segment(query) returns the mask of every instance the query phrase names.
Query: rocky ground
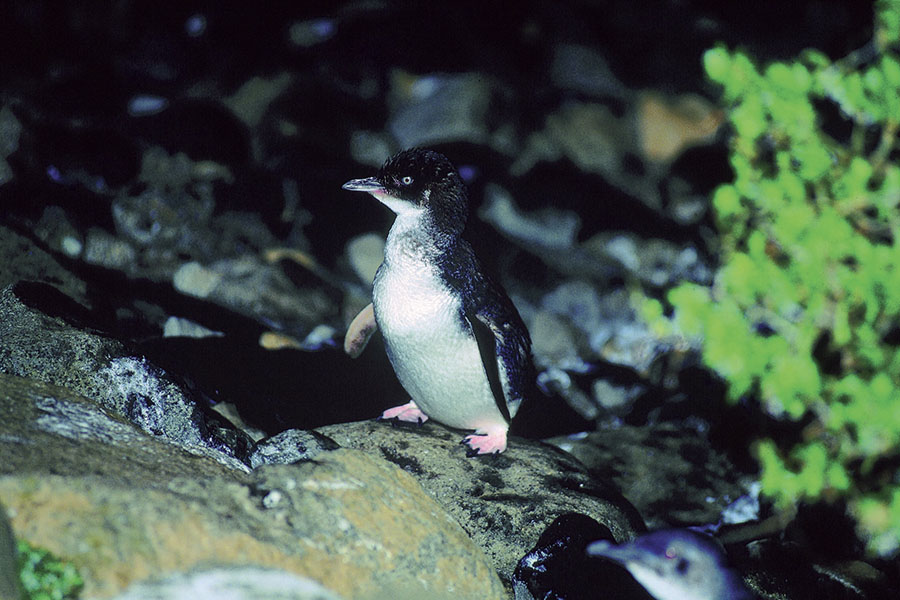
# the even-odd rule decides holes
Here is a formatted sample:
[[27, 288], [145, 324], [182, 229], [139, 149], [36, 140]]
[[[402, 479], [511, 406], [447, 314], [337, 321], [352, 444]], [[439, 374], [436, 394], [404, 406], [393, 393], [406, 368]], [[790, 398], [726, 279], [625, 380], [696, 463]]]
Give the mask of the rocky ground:
[[[779, 516], [757, 497], [749, 445], [773, 426], [749, 405], [725, 407], [721, 382], [700, 367], [691, 341], [656, 338], [636, 309], [642, 297], [660, 297], [679, 280], [708, 283], [717, 258], [707, 194], [729, 176], [723, 113], [702, 77], [700, 55], [717, 42], [747, 47], [764, 58], [790, 56], [810, 45], [839, 57], [865, 39], [872, 14], [836, 2], [766, 3], [750, 8], [695, 2], [525, 2], [502, 10], [487, 3], [305, 3], [291, 8], [183, 2], [168, 10], [146, 2], [67, 3], [28, 1], [0, 7], [0, 288], [0, 497], [16, 535], [73, 562], [85, 577], [84, 598], [148, 598], [244, 590], [248, 598], [511, 598], [544, 598], [647, 597], [622, 570], [584, 554], [584, 544], [599, 538], [623, 542], [651, 528], [694, 526], [716, 531], [745, 580], [761, 598], [888, 598], [900, 580], [897, 565], [862, 560], [861, 546], [839, 507], [805, 507], [787, 526], [752, 528]], [[412, 145], [436, 148], [456, 163], [471, 192], [468, 238], [511, 295], [531, 332], [543, 396], [504, 455], [466, 459], [460, 433], [433, 423], [408, 428], [370, 420], [384, 409], [406, 401], [377, 337], [355, 361], [339, 350], [346, 325], [367, 302], [392, 214], [372, 199], [340, 190], [345, 180], [371, 175], [388, 155]]]

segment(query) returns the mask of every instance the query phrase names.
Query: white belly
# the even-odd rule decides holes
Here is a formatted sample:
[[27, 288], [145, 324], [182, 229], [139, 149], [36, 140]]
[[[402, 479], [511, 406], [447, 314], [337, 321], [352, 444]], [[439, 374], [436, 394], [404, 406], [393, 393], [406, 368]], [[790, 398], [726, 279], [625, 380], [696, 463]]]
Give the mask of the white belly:
[[494, 400], [475, 339], [463, 333], [458, 322], [459, 302], [425, 264], [410, 264], [396, 268], [382, 267], [374, 281], [373, 300], [376, 319], [383, 336], [390, 360], [402, 385], [425, 414], [451, 427], [473, 429], [502, 425], [505, 421]]

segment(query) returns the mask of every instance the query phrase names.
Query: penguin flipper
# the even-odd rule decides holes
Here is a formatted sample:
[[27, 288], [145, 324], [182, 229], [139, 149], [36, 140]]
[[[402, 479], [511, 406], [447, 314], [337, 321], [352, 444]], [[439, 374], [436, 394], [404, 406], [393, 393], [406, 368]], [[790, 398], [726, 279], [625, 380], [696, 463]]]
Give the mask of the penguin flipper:
[[503, 390], [500, 378], [495, 334], [491, 327], [476, 312], [466, 311], [465, 316], [472, 328], [476, 340], [483, 365], [485, 369], [491, 390], [498, 408], [507, 423], [511, 423], [511, 416]]
[[377, 324], [375, 319], [373, 303], [370, 303], [360, 311], [350, 324], [345, 335], [344, 342], [344, 351], [352, 358], [356, 358], [361, 354], [371, 337], [377, 329]]

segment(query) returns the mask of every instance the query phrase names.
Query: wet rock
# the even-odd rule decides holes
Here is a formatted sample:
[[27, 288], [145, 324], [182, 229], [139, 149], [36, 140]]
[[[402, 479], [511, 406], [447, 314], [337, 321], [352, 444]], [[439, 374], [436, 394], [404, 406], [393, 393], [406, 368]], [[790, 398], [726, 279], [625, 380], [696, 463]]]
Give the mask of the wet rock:
[[588, 421], [593, 421], [599, 416], [598, 403], [592, 398], [578, 385], [569, 372], [561, 368], [550, 366], [540, 373], [538, 377], [538, 384], [550, 395], [558, 394], [564, 399], [568, 406], [584, 419]]
[[232, 255], [242, 246], [236, 243], [239, 239], [244, 246], [256, 250], [277, 244], [275, 238], [262, 224], [258, 215], [250, 215], [236, 226], [227, 219], [228, 213], [213, 215], [216, 203], [213, 193], [213, 182], [230, 182], [233, 178], [228, 169], [210, 161], [193, 161], [184, 153], [169, 154], [160, 148], [152, 147], [144, 151], [138, 182], [144, 190], [137, 194], [122, 193], [113, 200], [110, 212], [115, 228], [115, 240], [130, 245], [141, 259], [116, 268], [133, 277], [143, 277], [156, 281], [166, 281], [187, 260], [207, 261]]
[[322, 18], [303, 21], [297, 21], [291, 24], [289, 28], [288, 35], [292, 44], [305, 48], [308, 48], [320, 44], [335, 35], [337, 28], [337, 22], [332, 19]]
[[163, 327], [163, 337], [190, 337], [195, 338], [216, 337], [220, 337], [225, 334], [219, 331], [214, 331], [186, 318], [173, 317], [169, 317], [166, 321]]
[[603, 55], [596, 49], [589, 46], [577, 44], [562, 43], [554, 46], [550, 75], [554, 85], [560, 89], [573, 91], [595, 97], [628, 98], [630, 94], [628, 89], [615, 75], [609, 67]]
[[534, 547], [520, 559], [513, 576], [513, 584], [516, 600], [556, 600], [601, 598], [605, 600], [652, 600], [651, 596], [623, 570], [595, 557], [588, 556], [586, 549], [590, 543], [600, 540], [613, 540], [609, 530], [584, 514], [570, 513], [558, 517], [541, 535]]
[[175, 289], [185, 294], [199, 298], [207, 298], [216, 288], [222, 280], [222, 275], [210, 269], [204, 267], [199, 263], [194, 261], [183, 264], [173, 276], [173, 284]]
[[244, 83], [229, 97], [223, 100], [224, 104], [249, 128], [256, 128], [260, 123], [273, 102], [283, 94], [292, 83], [293, 77], [286, 71], [270, 77], [253, 77]]
[[122, 593], [115, 596], [112, 600], [211, 600], [219, 598], [227, 598], [231, 600], [256, 600], [263, 598], [274, 600], [341, 600], [339, 596], [326, 589], [311, 579], [297, 576], [285, 571], [250, 567], [226, 568], [200, 570], [186, 574], [177, 574], [160, 581], [136, 583]]
[[0, 374], [0, 499], [9, 509], [17, 536], [45, 548], [73, 563], [85, 579], [84, 597], [110, 597], [131, 583], [205, 567], [241, 567], [251, 564], [313, 579], [346, 598], [366, 597], [384, 589], [419, 590], [421, 598], [453, 592], [458, 597], [504, 598], [502, 587], [487, 559], [452, 518], [422, 490], [413, 477], [385, 461], [354, 450], [339, 449], [321, 454], [316, 460], [287, 465], [265, 465], [248, 473], [205, 457], [192, 455], [127, 423], [124, 419], [67, 389], [24, 378]]
[[370, 284], [374, 279], [375, 273], [383, 261], [384, 253], [384, 237], [376, 233], [368, 233], [351, 239], [348, 243], [346, 249], [346, 255], [354, 272], [361, 281]]
[[0, 290], [21, 280], [51, 284], [73, 299], [84, 305], [90, 305], [86, 283], [61, 264], [59, 259], [39, 245], [32, 239], [0, 224]]
[[[22, 125], [8, 105], [4, 105], [0, 110], [0, 157], [5, 158], [14, 153], [18, 148], [19, 140], [22, 130]], [[0, 184], [5, 183], [1, 179]]]
[[581, 217], [572, 211], [547, 208], [534, 211], [524, 211], [517, 206], [510, 193], [500, 186], [489, 184], [485, 190], [485, 200], [478, 212], [479, 217], [493, 226], [522, 249], [533, 254], [554, 270], [563, 274], [577, 276], [604, 277], [609, 274], [609, 269], [594, 257], [585, 252], [577, 242], [577, 237], [581, 224]]
[[[541, 304], [543, 309], [553, 314], [564, 317], [572, 323], [586, 336], [594, 336], [596, 331], [605, 323], [601, 304], [602, 299], [597, 287], [584, 280], [571, 280], [563, 283], [547, 293], [542, 297]], [[589, 340], [590, 347], [597, 347], [600, 345]]]
[[[822, 598], [840, 598], [850, 600], [889, 600], [896, 598], [898, 581], [896, 563], [887, 566], [887, 573], [868, 563], [858, 560], [837, 560], [825, 558], [816, 552], [810, 552], [796, 542], [774, 539], [765, 539], [751, 542], [731, 553], [738, 556], [736, 565], [742, 572], [749, 587], [761, 598], [787, 598], [791, 600], [816, 600]], [[823, 522], [818, 522], [815, 527], [821, 529]]]
[[59, 251], [71, 258], [79, 258], [84, 247], [84, 235], [72, 224], [64, 210], [58, 206], [48, 206], [43, 211], [33, 230], [35, 236], [46, 243], [52, 250]]
[[722, 454], [714, 450], [706, 438], [699, 432], [670, 424], [662, 423], [640, 427], [620, 425], [577, 436], [560, 436], [547, 441], [579, 458], [594, 476], [613, 482], [626, 498], [634, 504], [651, 529], [720, 522], [723, 509], [746, 493], [744, 475]]
[[7, 161], [7, 158], [18, 149], [19, 139], [22, 129], [21, 124], [8, 106], [4, 105], [0, 110], [0, 186], [12, 181], [14, 174], [12, 168]]
[[725, 118], [724, 112], [702, 97], [692, 94], [675, 97], [667, 97], [660, 94], [646, 92], [641, 94], [637, 103], [637, 113], [636, 118], [641, 154], [648, 160], [659, 163], [674, 160], [687, 148], [695, 145], [708, 143], [712, 140]]
[[358, 163], [371, 166], [377, 169], [382, 165], [384, 161], [394, 153], [394, 146], [388, 135], [377, 132], [362, 130], [353, 132], [351, 136], [350, 143], [350, 156]]
[[662, 174], [658, 169], [652, 169], [641, 160], [634, 139], [634, 116], [630, 113], [621, 116], [611, 107], [599, 102], [568, 101], [546, 116], [543, 128], [530, 133], [523, 148], [510, 168], [510, 173], [519, 176], [526, 174], [540, 163], [557, 161], [566, 157], [583, 173], [600, 175], [611, 186], [660, 214], [666, 214], [659, 188], [659, 180]]
[[602, 408], [605, 413], [611, 415], [618, 417], [625, 417], [630, 411], [634, 400], [642, 392], [642, 386], [637, 385], [629, 386], [618, 386], [602, 379], [595, 379], [591, 385], [591, 396], [596, 405]]
[[[53, 288], [20, 285], [6, 287], [0, 294], [0, 373], [29, 377], [52, 384], [64, 385], [79, 394], [94, 400], [109, 410], [128, 419], [146, 432], [159, 436], [191, 452], [212, 457], [233, 468], [246, 469], [242, 461], [250, 444], [249, 438], [213, 412], [207, 409], [165, 372], [142, 357], [131, 354], [125, 346], [115, 339], [70, 325], [60, 318], [50, 316], [27, 306], [17, 294], [17, 290], [35, 302], [52, 297]], [[62, 414], [62, 422], [69, 418]]]
[[591, 237], [583, 243], [583, 248], [598, 260], [606, 262], [615, 261], [628, 276], [642, 282], [653, 288], [669, 286], [686, 279], [700, 283], [708, 283], [711, 279], [711, 269], [701, 257], [695, 247], [684, 243], [680, 244], [659, 238], [646, 239], [629, 232], [604, 232]]
[[652, 357], [646, 350], [651, 347], [652, 336], [644, 324], [638, 320], [628, 291], [623, 289], [604, 290], [602, 294], [599, 287], [585, 280], [570, 280], [549, 291], [541, 299], [542, 310], [563, 320], [575, 332], [579, 356], [584, 360], [602, 359], [613, 364], [633, 367], [639, 370], [645, 369]]
[[535, 313], [529, 324], [529, 331], [533, 344], [532, 350], [537, 362], [543, 365], [574, 364], [580, 360], [576, 344], [574, 327], [570, 326], [569, 322], [547, 310], [542, 310]]
[[546, 122], [547, 135], [560, 146], [563, 153], [585, 172], [609, 173], [620, 167], [623, 155], [627, 148], [623, 143], [630, 138], [623, 129], [624, 123], [618, 118], [604, 104], [571, 102], [565, 104], [555, 113], [548, 115]]
[[466, 449], [460, 442], [463, 434], [428, 421], [420, 427], [371, 421], [325, 426], [317, 429], [344, 447], [356, 448], [394, 463], [413, 475], [430, 495], [462, 525], [472, 538], [488, 555], [501, 577], [508, 582], [519, 559], [537, 541], [543, 529], [562, 513], [577, 512], [589, 515], [609, 529], [616, 540], [628, 539], [644, 526], [641, 520], [616, 490], [589, 477], [583, 466], [568, 455], [541, 443], [513, 437], [506, 452], [498, 455], [466, 458]]
[[393, 107], [387, 128], [397, 141], [400, 148], [406, 148], [452, 142], [469, 142], [482, 144], [489, 142], [488, 112], [494, 91], [492, 82], [480, 73], [448, 74], [434, 74], [415, 76], [396, 69], [392, 74], [392, 83], [389, 104]]
[[[591, 370], [590, 365], [599, 361], [626, 368], [645, 376], [659, 355], [659, 344], [645, 322], [640, 318], [634, 305], [635, 295], [629, 290], [622, 288], [604, 289], [599, 285], [583, 279], [571, 279], [546, 292], [541, 298], [537, 311], [533, 314], [524, 311], [531, 327], [536, 360], [543, 366], [568, 369], [583, 373]], [[568, 351], [560, 345], [568, 336], [575, 342]], [[551, 327], [554, 322], [559, 324], [557, 328]]]
[[129, 242], [118, 238], [99, 228], [91, 228], [88, 232], [85, 241], [83, 259], [89, 264], [103, 267], [107, 269], [129, 271], [137, 264], [137, 252]]
[[485, 201], [479, 210], [480, 217], [508, 236], [527, 245], [536, 245], [543, 249], [570, 250], [575, 244], [581, 221], [578, 215], [570, 211], [562, 211], [549, 208], [532, 213], [525, 213], [517, 207], [510, 193], [499, 185], [489, 184], [485, 190]]
[[191, 296], [208, 300], [226, 308], [268, 324], [277, 323], [290, 330], [301, 330], [311, 329], [319, 322], [337, 310], [333, 303], [321, 288], [314, 287], [298, 289], [279, 266], [267, 263], [255, 254], [247, 254], [237, 258], [218, 260], [208, 265], [195, 262], [184, 263], [173, 275], [173, 286], [178, 291]]
[[[300, 288], [280, 265], [266, 260], [263, 251], [282, 245], [258, 214], [216, 209], [215, 185], [230, 185], [234, 177], [227, 167], [212, 161], [193, 161], [184, 153], [169, 154], [160, 148], [151, 146], [144, 153], [137, 181], [139, 193], [132, 193], [133, 188], [122, 191], [113, 198], [108, 212], [115, 231], [105, 227], [89, 227], [84, 234], [72, 226], [72, 221], [64, 210], [46, 210], [35, 232], [52, 248], [90, 264], [120, 272], [132, 279], [145, 279], [174, 286], [177, 291], [210, 301], [270, 326], [274, 324], [291, 331], [307, 332], [337, 313], [337, 309], [321, 287], [308, 282]], [[306, 242], [298, 229], [294, 241], [302, 247]], [[162, 329], [164, 318], [156, 324]]]
[[260, 441], [252, 449], [248, 458], [250, 466], [254, 468], [264, 464], [288, 464], [300, 461], [312, 460], [324, 452], [336, 449], [340, 447], [335, 441], [315, 431], [307, 431], [291, 429]]

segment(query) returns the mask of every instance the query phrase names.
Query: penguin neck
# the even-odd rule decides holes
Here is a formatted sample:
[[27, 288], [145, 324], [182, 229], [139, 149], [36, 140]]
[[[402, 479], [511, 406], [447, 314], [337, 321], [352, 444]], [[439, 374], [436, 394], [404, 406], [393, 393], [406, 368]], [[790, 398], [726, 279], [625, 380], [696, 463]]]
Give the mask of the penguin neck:
[[429, 211], [411, 211], [398, 214], [388, 234], [385, 245], [385, 262], [390, 265], [399, 261], [405, 263], [410, 261], [423, 262], [433, 262], [449, 252], [460, 236], [457, 231], [448, 231], [435, 223], [434, 215]]

